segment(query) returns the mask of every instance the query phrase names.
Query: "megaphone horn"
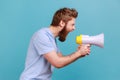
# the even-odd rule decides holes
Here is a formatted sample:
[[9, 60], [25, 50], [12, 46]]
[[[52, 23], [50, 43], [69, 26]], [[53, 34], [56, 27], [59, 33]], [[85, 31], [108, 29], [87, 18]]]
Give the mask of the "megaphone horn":
[[98, 46], [102, 48], [104, 47], [104, 34], [102, 32], [101, 34], [94, 36], [85, 35], [81, 35], [76, 37], [76, 43], [79, 44], [90, 44]]

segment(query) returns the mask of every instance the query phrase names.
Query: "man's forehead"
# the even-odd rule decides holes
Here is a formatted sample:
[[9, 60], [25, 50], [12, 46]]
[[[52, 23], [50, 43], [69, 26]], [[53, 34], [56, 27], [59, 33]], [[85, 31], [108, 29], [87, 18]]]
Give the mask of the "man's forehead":
[[75, 19], [73, 18], [69, 21], [67, 22], [74, 23], [75, 23]]

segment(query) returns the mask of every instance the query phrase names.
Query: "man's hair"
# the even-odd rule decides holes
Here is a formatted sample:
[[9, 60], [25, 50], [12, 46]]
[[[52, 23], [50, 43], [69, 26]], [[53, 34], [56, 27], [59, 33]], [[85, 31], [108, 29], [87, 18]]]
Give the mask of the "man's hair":
[[73, 18], [77, 18], [78, 14], [78, 13], [75, 9], [71, 8], [72, 9], [68, 8], [62, 8], [57, 11], [55, 13], [53, 17], [53, 19], [51, 25], [54, 26], [58, 26], [61, 20], [66, 23]]

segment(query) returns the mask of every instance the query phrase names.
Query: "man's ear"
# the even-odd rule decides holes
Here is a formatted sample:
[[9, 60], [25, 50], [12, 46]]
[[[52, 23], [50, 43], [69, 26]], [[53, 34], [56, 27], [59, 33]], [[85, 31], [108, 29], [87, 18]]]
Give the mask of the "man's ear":
[[60, 24], [60, 28], [61, 26], [63, 28], [65, 25], [65, 21], [64, 23], [61, 19], [59, 26]]

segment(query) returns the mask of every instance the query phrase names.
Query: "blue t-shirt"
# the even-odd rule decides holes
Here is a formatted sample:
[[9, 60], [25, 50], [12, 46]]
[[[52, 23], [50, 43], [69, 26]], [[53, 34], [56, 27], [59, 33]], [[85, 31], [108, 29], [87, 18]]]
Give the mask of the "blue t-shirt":
[[30, 42], [27, 55], [25, 66], [25, 68], [22, 74], [21, 75], [20, 80], [51, 80], [52, 70], [53, 72], [54, 67], [45, 59], [43, 55], [54, 50], [54, 51], [59, 52], [58, 47], [57, 47], [55, 38], [49, 28], [42, 28], [33, 35]]

